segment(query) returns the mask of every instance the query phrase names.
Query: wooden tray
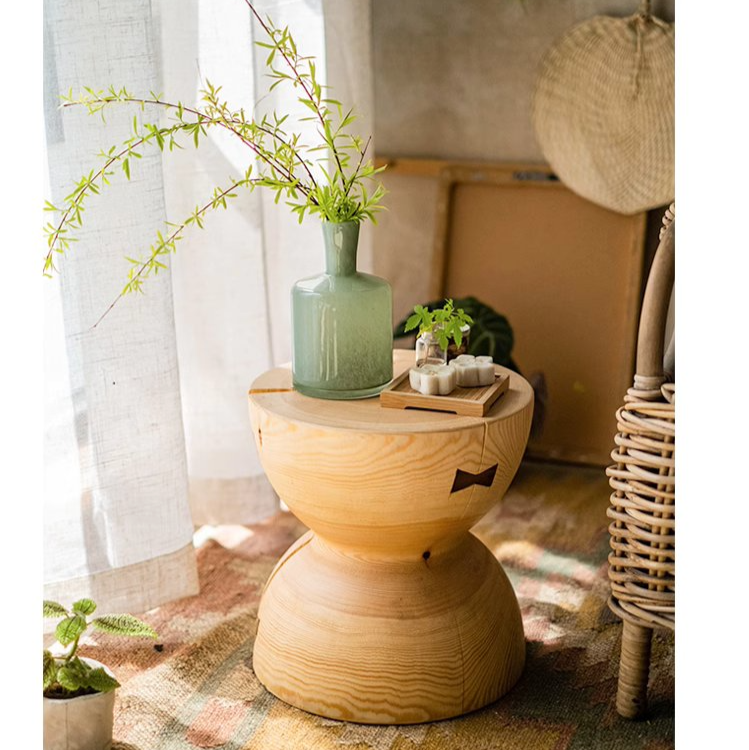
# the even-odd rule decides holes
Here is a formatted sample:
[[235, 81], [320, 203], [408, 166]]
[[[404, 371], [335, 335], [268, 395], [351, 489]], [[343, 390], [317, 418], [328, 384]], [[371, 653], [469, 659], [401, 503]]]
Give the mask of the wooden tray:
[[409, 380], [409, 371], [408, 369], [380, 393], [380, 402], [383, 407], [404, 409], [412, 408], [448, 412], [468, 416], [483, 417], [499, 397], [509, 388], [509, 376], [495, 372], [495, 382], [491, 385], [469, 388], [457, 386], [449, 396], [424, 395], [412, 389]]

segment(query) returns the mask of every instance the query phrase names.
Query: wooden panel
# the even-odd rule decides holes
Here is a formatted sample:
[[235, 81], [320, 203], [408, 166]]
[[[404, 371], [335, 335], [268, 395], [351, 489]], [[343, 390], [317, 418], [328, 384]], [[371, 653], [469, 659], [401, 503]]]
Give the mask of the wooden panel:
[[615, 413], [633, 377], [633, 358], [642, 269], [645, 215], [625, 216], [607, 210], [581, 198], [556, 181], [512, 180], [512, 171], [485, 167], [447, 170], [443, 173], [446, 213], [441, 220], [446, 241], [436, 238], [434, 279], [442, 278], [445, 297], [475, 296], [507, 316], [515, 332], [514, 358], [526, 375], [543, 372], [548, 388], [546, 416], [542, 431], [529, 445], [531, 455], [603, 465], [610, 463]]

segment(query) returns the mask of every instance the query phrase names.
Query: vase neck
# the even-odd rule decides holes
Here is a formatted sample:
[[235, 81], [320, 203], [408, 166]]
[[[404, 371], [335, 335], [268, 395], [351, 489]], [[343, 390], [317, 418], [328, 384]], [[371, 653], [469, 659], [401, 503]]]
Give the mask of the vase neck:
[[344, 276], [356, 273], [356, 265], [359, 229], [359, 222], [346, 222], [342, 223], [324, 222], [322, 226], [325, 246], [325, 259], [326, 273], [338, 276]]

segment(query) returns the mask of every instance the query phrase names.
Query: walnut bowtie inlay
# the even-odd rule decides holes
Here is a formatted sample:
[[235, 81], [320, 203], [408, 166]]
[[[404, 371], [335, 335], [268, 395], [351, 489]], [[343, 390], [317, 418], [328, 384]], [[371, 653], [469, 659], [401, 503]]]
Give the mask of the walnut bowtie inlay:
[[458, 469], [456, 471], [455, 478], [452, 486], [451, 493], [456, 492], [476, 484], [488, 487], [492, 485], [495, 477], [498, 465], [496, 464], [480, 473], [476, 474]]

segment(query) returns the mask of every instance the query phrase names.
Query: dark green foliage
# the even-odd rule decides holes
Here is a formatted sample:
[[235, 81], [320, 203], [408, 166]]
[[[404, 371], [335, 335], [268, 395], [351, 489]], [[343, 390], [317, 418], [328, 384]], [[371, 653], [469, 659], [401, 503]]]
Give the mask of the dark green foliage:
[[[453, 300], [453, 306], [457, 309], [462, 309], [472, 320], [468, 351], [467, 353], [477, 356], [492, 356], [495, 363], [509, 368], [515, 371], [520, 371], [511, 356], [514, 341], [512, 329], [506, 317], [498, 313], [492, 308], [473, 297]], [[394, 333], [394, 338], [402, 338], [409, 335], [409, 331], [415, 327], [406, 328], [413, 315], [397, 324]], [[417, 307], [431, 311], [445, 308], [445, 300], [436, 300]]]

